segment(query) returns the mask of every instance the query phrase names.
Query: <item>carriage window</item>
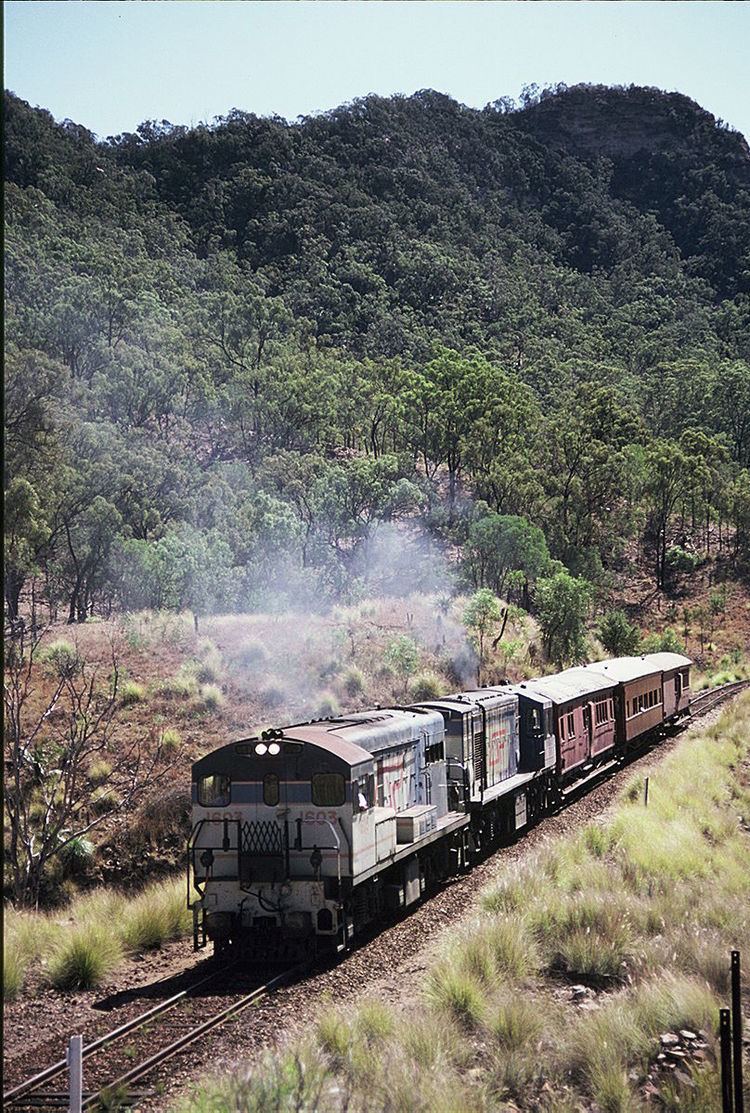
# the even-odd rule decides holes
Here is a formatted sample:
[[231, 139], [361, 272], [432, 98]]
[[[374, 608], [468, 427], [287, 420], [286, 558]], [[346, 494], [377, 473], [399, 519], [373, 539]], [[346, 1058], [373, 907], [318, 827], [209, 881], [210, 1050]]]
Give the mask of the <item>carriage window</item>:
[[574, 713], [569, 713], [567, 716], [567, 732], [569, 736], [575, 736], [575, 728]]
[[317, 806], [342, 806], [345, 801], [345, 782], [342, 774], [334, 773], [318, 773], [312, 775], [312, 803]]
[[208, 807], [226, 806], [230, 803], [231, 789], [231, 781], [229, 777], [221, 775], [210, 775], [199, 779], [197, 791], [198, 803], [203, 806]]
[[267, 774], [263, 779], [263, 799], [265, 805], [272, 806], [276, 806], [279, 802], [279, 777], [275, 774]]

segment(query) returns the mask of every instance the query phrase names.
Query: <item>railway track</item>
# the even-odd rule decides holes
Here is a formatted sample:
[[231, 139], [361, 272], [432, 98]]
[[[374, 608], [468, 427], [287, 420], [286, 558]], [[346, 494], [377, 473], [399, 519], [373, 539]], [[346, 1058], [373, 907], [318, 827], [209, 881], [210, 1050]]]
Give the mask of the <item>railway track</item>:
[[[102, 1092], [126, 1096], [132, 1084], [143, 1080], [183, 1049], [253, 1005], [300, 973], [307, 966], [298, 966], [283, 971], [268, 981], [250, 986], [246, 992], [241, 992], [236, 983], [242, 976], [235, 965], [223, 967], [83, 1047], [85, 1090], [83, 1108], [93, 1110], [102, 1107]], [[63, 1059], [3, 1094], [3, 1108], [49, 1110], [67, 1109], [67, 1093], [49, 1091], [43, 1088], [56, 1079], [67, 1075], [67, 1061]], [[750, 681], [737, 681], [695, 695], [690, 706], [691, 715], [679, 726], [681, 731], [694, 719], [705, 715], [749, 686]], [[147, 1039], [150, 1053], [143, 1058], [132, 1046], [123, 1046], [124, 1037], [138, 1033]], [[209, 1016], [205, 1016], [206, 1001], [218, 997], [232, 997], [229, 1002]], [[607, 768], [599, 771], [593, 780], [597, 783], [607, 778], [614, 771]], [[577, 792], [565, 801], [567, 806], [596, 785], [586, 784], [583, 793]], [[142, 1095], [131, 1092], [131, 1098], [137, 1101]], [[644, 755], [640, 752], [631, 756], [636, 758]]]
[[[84, 1081], [83, 1109], [94, 1110], [106, 1107], [107, 1095], [116, 1095], [121, 1104], [128, 1105], [128, 1093], [133, 1083], [141, 1081], [188, 1046], [258, 1002], [302, 971], [303, 966], [288, 968], [264, 983], [254, 984], [244, 993], [237, 985], [244, 976], [235, 963], [220, 969], [83, 1047]], [[66, 1059], [62, 1059], [3, 1094], [3, 1109], [59, 1110], [68, 1108], [68, 1093], [47, 1090], [48, 1084], [63, 1076], [67, 1077], [68, 1067]], [[218, 997], [232, 999], [206, 1017], [207, 1001]], [[125, 1037], [138, 1035], [140, 1047], [124, 1043]]]
[[746, 688], [750, 685], [750, 680], [741, 680], [721, 685], [715, 688], [706, 690], [693, 697], [690, 704], [691, 715], [693, 718], [707, 713]]

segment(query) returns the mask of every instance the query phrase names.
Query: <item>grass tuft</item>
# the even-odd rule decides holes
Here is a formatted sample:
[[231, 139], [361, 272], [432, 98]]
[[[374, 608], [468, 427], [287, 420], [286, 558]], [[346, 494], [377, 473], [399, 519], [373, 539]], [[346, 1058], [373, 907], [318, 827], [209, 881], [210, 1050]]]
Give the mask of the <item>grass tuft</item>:
[[175, 728], [167, 728], [161, 732], [160, 739], [160, 744], [164, 754], [170, 754], [175, 752], [180, 747], [181, 741], [180, 733]]
[[434, 968], [427, 977], [426, 996], [429, 1003], [438, 1010], [446, 1013], [462, 1026], [469, 1027], [476, 1027], [482, 1022], [486, 1008], [486, 1000], [482, 987], [474, 977], [450, 962]]
[[364, 685], [364, 677], [362, 672], [357, 666], [351, 666], [344, 674], [342, 678], [343, 689], [349, 697], [354, 697], [358, 695], [363, 691]]
[[164, 698], [170, 700], [188, 700], [196, 694], [197, 684], [195, 676], [181, 669], [176, 675], [161, 682], [158, 688], [159, 694]]
[[224, 703], [224, 697], [219, 686], [212, 684], [205, 684], [201, 686], [199, 693], [200, 702], [206, 710], [215, 711], [222, 707]]
[[151, 887], [127, 903], [119, 928], [119, 934], [123, 944], [128, 951], [135, 952], [158, 947], [170, 940], [179, 938], [189, 932], [191, 920], [185, 904], [185, 894], [182, 882], [169, 882]]
[[144, 701], [146, 697], [146, 691], [144, 686], [134, 681], [127, 681], [121, 686], [120, 693], [120, 704], [125, 707], [135, 705]]
[[96, 988], [121, 959], [122, 954], [119, 942], [108, 928], [95, 923], [85, 923], [71, 929], [59, 942], [50, 957], [48, 971], [49, 981], [54, 988], [65, 991]]
[[28, 962], [28, 957], [24, 952], [23, 948], [18, 940], [13, 938], [5, 938], [3, 948], [3, 998], [6, 1003], [16, 999], [22, 990]]
[[325, 718], [334, 717], [340, 714], [340, 706], [339, 702], [334, 694], [330, 692], [324, 692], [319, 696], [316, 711], [316, 716], [320, 718]]
[[248, 669], [253, 668], [258, 669], [265, 665], [268, 659], [268, 653], [263, 643], [257, 639], [246, 639], [239, 647], [234, 655], [234, 660], [239, 667]]
[[444, 693], [446, 685], [440, 676], [433, 672], [429, 671], [425, 671], [416, 675], [410, 683], [410, 692], [413, 699], [417, 701], [435, 699]]
[[206, 649], [201, 659], [194, 664], [194, 671], [196, 679], [199, 684], [215, 683], [221, 680], [223, 672], [223, 663], [221, 655], [216, 647], [213, 643], [209, 643], [210, 648]]

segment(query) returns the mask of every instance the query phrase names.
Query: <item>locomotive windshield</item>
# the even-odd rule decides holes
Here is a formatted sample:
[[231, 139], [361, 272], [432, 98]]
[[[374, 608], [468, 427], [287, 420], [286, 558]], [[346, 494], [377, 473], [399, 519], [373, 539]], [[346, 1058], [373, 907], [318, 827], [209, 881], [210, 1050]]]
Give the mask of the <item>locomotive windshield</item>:
[[345, 803], [345, 784], [344, 775], [337, 773], [318, 773], [312, 775], [312, 803], [317, 806], [339, 807]]
[[209, 775], [199, 779], [197, 790], [198, 803], [202, 806], [210, 807], [225, 806], [230, 803], [231, 795], [231, 781], [229, 777], [221, 775]]

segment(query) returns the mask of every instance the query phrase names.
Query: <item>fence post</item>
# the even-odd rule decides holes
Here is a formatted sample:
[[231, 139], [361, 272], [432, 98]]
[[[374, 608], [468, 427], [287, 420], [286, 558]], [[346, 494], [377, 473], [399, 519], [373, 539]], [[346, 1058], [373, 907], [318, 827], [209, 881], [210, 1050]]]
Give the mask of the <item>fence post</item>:
[[82, 1113], [82, 1062], [83, 1040], [82, 1034], [70, 1037], [67, 1053], [67, 1058], [69, 1070], [69, 1113]]
[[722, 1113], [733, 1113], [732, 1086], [732, 1064], [731, 1027], [730, 1010], [725, 1008], [719, 1011], [720, 1022], [719, 1027], [721, 1055], [721, 1078], [722, 1100]]
[[740, 951], [731, 951], [731, 958], [732, 1030], [734, 1095], [734, 1113], [744, 1113], [743, 1078], [742, 1047], [742, 1023], [741, 1000], [740, 971]]
[[648, 807], [649, 787], [649, 778], [648, 775], [645, 779], [644, 790], [644, 806]]

